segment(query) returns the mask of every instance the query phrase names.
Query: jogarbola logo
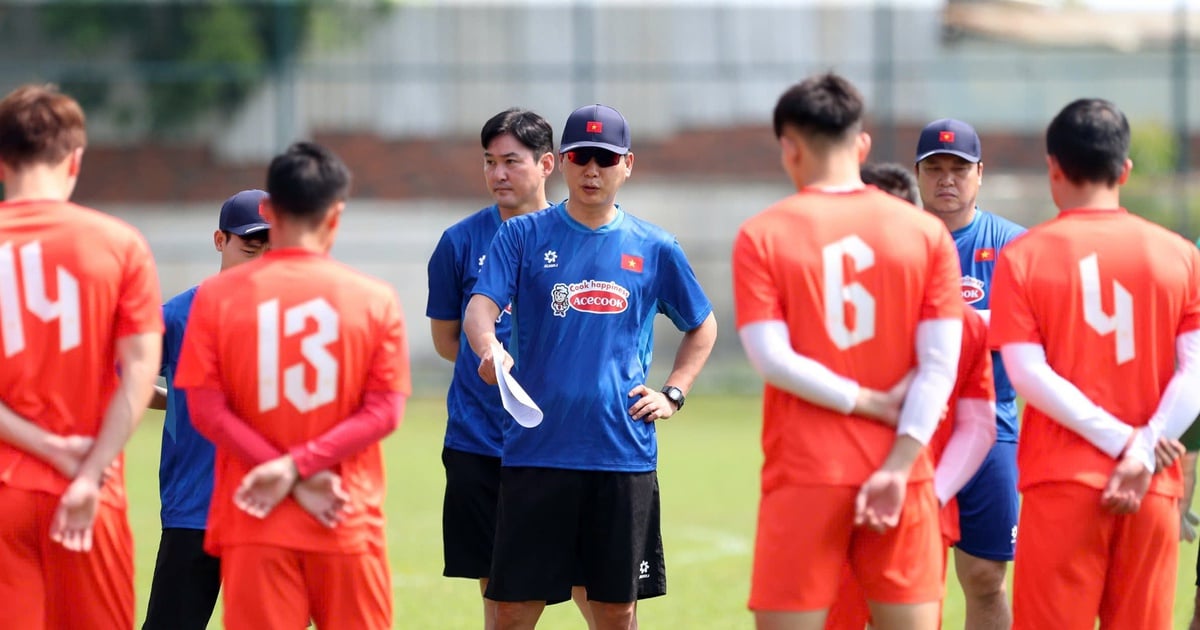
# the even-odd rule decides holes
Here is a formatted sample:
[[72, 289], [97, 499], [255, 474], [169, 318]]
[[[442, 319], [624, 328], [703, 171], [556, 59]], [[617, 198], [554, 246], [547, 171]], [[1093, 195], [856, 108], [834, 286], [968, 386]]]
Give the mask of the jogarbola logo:
[[985, 297], [984, 285], [983, 281], [970, 276], [963, 276], [961, 284], [961, 295], [965, 303], [972, 304], [979, 302]]
[[553, 315], [565, 318], [568, 310], [573, 309], [583, 312], [598, 314], [614, 314], [624, 312], [628, 307], [629, 290], [614, 282], [608, 281], [587, 280], [577, 283], [557, 283], [551, 289], [551, 304]]

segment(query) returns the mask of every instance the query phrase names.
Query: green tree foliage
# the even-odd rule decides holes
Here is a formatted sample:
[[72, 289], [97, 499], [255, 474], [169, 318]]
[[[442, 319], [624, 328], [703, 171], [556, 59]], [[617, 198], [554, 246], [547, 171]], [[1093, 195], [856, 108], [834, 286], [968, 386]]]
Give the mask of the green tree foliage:
[[[43, 6], [39, 22], [45, 36], [70, 53], [92, 59], [117, 51], [126, 56], [119, 72], [132, 71], [145, 90], [147, 100], [145, 112], [152, 132], [170, 131], [209, 111], [228, 113], [242, 103], [254, 86], [294, 58], [309, 31], [314, 0], [277, 0], [270, 2], [215, 0], [204, 3], [56, 3]], [[59, 78], [64, 87], [84, 101], [85, 107], [102, 107], [109, 103], [115, 76], [98, 76], [93, 69]]]

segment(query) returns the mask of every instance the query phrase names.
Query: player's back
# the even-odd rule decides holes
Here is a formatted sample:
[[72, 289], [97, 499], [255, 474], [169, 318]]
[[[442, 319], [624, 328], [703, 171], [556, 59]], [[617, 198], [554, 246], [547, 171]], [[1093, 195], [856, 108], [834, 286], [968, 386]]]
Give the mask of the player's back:
[[[117, 384], [116, 339], [132, 334], [162, 331], [158, 282], [149, 248], [137, 230], [111, 216], [63, 201], [0, 202], [0, 344], [3, 348], [4, 369], [0, 371], [0, 400], [21, 416], [56, 434], [95, 435]], [[31, 488], [60, 493], [68, 482], [47, 465], [0, 442], [0, 476]]]
[[[293, 248], [272, 250], [259, 259], [214, 276], [201, 285], [193, 305], [188, 335], [213, 330], [220, 383], [212, 383], [224, 392], [233, 411], [277, 447], [285, 450], [320, 436], [360, 408], [365, 391], [408, 391], [407, 352], [398, 302], [388, 286], [325, 256]], [[225, 505], [250, 465], [219, 449], [211, 524], [217, 522], [218, 504], [226, 508], [219, 534], [223, 543], [257, 542], [328, 551], [360, 546], [379, 532], [362, 537], [364, 527], [375, 531], [382, 522], [383, 464], [378, 443], [343, 461], [338, 468], [357, 512], [331, 533], [306, 515], [293, 502], [285, 502], [264, 522]], [[379, 353], [400, 354], [404, 361], [395, 361], [392, 373], [379, 373]], [[287, 522], [291, 532], [279, 531], [281, 522]]]
[[[958, 262], [952, 240], [940, 221], [875, 188], [845, 193], [802, 192], [779, 202], [745, 223], [735, 245], [735, 290], [738, 294], [738, 326], [780, 318], [788, 324], [792, 349], [867, 387], [887, 390], [916, 365], [915, 334], [919, 321], [930, 318], [959, 318], [962, 308]], [[764, 450], [780, 460], [777, 468], [769, 460], [763, 476], [764, 488], [775, 483], [821, 483], [855, 485], [866, 479], [882, 462], [895, 439], [894, 430], [879, 423], [826, 410], [769, 385], [765, 392]], [[928, 479], [932, 469], [925, 457], [913, 471], [913, 480]]]
[[[1188, 310], [1199, 297], [1200, 255], [1192, 245], [1174, 233], [1124, 211], [1068, 210], [1013, 242], [1002, 256], [1002, 266], [1020, 283], [1025, 310], [1017, 311], [1014, 322], [1029, 330], [1030, 340], [1044, 344], [1049, 366], [1076, 386], [1091, 400], [1128, 424], [1141, 427], [1150, 419], [1175, 368], [1175, 338], [1200, 324]], [[1066, 475], [1095, 487], [1103, 487], [1114, 462], [1082, 438], [1030, 406], [1026, 409], [1021, 450], [1022, 486]], [[1176, 492], [1179, 480], [1177, 466], [1169, 474], [1155, 475], [1151, 491]]]

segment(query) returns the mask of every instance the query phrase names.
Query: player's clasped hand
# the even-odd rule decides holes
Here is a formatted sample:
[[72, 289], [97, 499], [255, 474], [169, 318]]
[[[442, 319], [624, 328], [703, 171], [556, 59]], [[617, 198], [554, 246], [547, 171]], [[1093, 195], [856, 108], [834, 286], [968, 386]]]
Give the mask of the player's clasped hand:
[[49, 537], [71, 551], [88, 552], [92, 549], [93, 526], [97, 512], [100, 486], [94, 479], [81, 477], [74, 480], [63, 494], [53, 518]]
[[900, 472], [884, 470], [879, 470], [872, 474], [861, 488], [856, 498], [854, 522], [856, 526], [865, 526], [877, 532], [882, 533], [898, 525], [905, 498], [908, 475]]
[[1107, 485], [1102, 494], [1102, 505], [1111, 512], [1118, 514], [1128, 514], [1136, 512], [1140, 508], [1140, 503], [1150, 485], [1152, 473], [1141, 462], [1130, 456], [1123, 456], [1114, 470]]
[[353, 511], [349, 495], [342, 485], [341, 477], [329, 471], [323, 471], [303, 480], [299, 481], [293, 489], [292, 495], [301, 507], [323, 525], [330, 528], [337, 526]]
[[1166, 438], [1160, 438], [1155, 445], [1156, 473], [1164, 471], [1173, 464], [1177, 460], [1186, 454], [1186, 449], [1180, 441]]
[[296, 466], [288, 454], [278, 458], [262, 463], [250, 471], [243, 479], [234, 495], [235, 506], [258, 518], [265, 518], [292, 490], [299, 476]]
[[644, 384], [634, 387], [628, 394], [628, 398], [641, 397], [629, 409], [629, 413], [634, 419], [646, 422], [652, 422], [670, 418], [676, 411], [674, 404], [663, 393], [647, 388]]

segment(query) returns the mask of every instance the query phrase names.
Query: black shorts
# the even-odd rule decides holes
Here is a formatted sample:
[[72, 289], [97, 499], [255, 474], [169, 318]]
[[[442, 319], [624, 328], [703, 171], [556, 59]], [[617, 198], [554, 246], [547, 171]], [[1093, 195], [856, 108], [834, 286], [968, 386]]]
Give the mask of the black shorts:
[[163, 530], [157, 555], [147, 612], [143, 630], [203, 630], [207, 628], [221, 585], [219, 559], [203, 552], [205, 530], [167, 528]]
[[442, 455], [446, 476], [446, 486], [443, 505], [442, 526], [443, 534], [444, 576], [477, 579], [488, 577], [491, 565], [500, 485], [500, 458], [444, 448]]
[[498, 601], [544, 601], [554, 603], [569, 600], [572, 586], [580, 583], [587, 588], [589, 600], [608, 603], [625, 603], [662, 595], [666, 592], [665, 564], [660, 527], [659, 491], [656, 472], [629, 473], [504, 466], [501, 472], [500, 500], [492, 569], [485, 597]]

